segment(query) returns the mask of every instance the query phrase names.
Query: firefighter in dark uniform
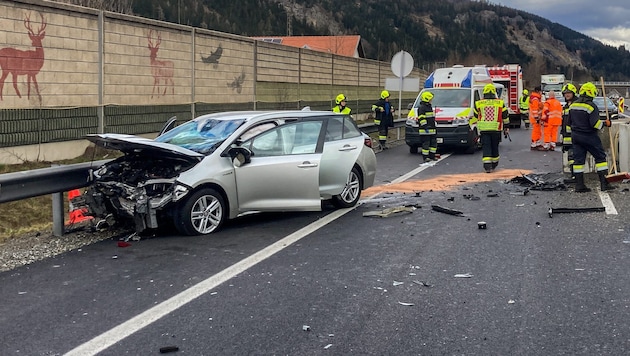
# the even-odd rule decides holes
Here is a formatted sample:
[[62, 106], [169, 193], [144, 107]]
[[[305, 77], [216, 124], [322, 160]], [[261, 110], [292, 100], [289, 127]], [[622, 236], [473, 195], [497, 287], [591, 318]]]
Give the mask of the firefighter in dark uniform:
[[562, 119], [563, 119], [561, 130], [562, 138], [563, 136], [562, 147], [562, 152], [567, 152], [568, 164], [570, 168], [571, 172], [571, 180], [575, 179], [573, 168], [574, 161], [572, 144], [571, 133], [571, 128], [568, 123], [569, 106], [574, 102], [575, 102], [578, 97], [577, 89], [574, 84], [568, 83], [562, 89], [562, 93], [565, 99], [565, 104], [563, 107]]
[[417, 110], [420, 140], [421, 142], [421, 151], [424, 162], [429, 162], [437, 159], [436, 156], [437, 149], [436, 126], [435, 117], [431, 103], [434, 96], [431, 92], [426, 91], [421, 94], [421, 101]]
[[482, 156], [483, 166], [487, 174], [491, 173], [497, 166], [499, 162], [499, 145], [502, 131], [506, 135], [510, 132], [507, 126], [509, 119], [508, 111], [503, 101], [497, 98], [497, 91], [493, 84], [485, 84], [483, 91], [483, 99], [476, 101], [474, 109], [474, 114], [477, 119], [477, 128], [480, 133], [480, 137], [482, 145]]
[[521, 117], [525, 125], [525, 128], [529, 128], [530, 124], [529, 117], [529, 92], [527, 89], [523, 89], [522, 94], [522, 95], [519, 100], [519, 108]]
[[574, 161], [573, 170], [576, 182], [575, 192], [589, 192], [590, 190], [584, 183], [584, 176], [586, 155], [589, 151], [595, 160], [595, 166], [600, 182], [600, 187], [602, 191], [614, 189], [614, 187], [607, 182], [606, 177], [608, 170], [606, 154], [601, 141], [598, 135], [598, 131], [602, 129], [604, 125], [610, 127], [611, 123], [607, 120], [602, 121], [599, 117], [599, 108], [593, 103], [593, 99], [597, 94], [597, 88], [593, 83], [587, 82], [580, 87], [579, 94], [579, 98], [570, 105], [568, 117], [568, 123], [571, 128], [571, 133]]
[[393, 126], [393, 115], [394, 109], [389, 100], [390, 95], [387, 90], [383, 90], [380, 95], [380, 99], [372, 106], [372, 110], [375, 114], [374, 124], [379, 127], [379, 140], [380, 144], [383, 149], [387, 149], [386, 145], [388, 134], [388, 128]]
[[350, 108], [346, 106], [346, 103], [347, 99], [344, 94], [340, 94], [335, 98], [335, 102], [336, 106], [332, 108], [332, 112], [350, 115], [351, 114], [351, 110]]

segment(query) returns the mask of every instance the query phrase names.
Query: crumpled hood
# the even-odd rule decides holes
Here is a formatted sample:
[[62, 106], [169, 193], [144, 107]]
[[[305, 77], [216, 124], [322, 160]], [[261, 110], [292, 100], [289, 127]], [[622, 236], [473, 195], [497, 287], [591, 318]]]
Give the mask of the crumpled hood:
[[121, 134], [91, 134], [86, 136], [86, 139], [103, 148], [118, 150], [126, 154], [132, 153], [145, 155], [149, 157], [162, 158], [176, 158], [183, 159], [190, 162], [200, 162], [205, 156], [202, 154], [173, 144], [154, 141], [154, 140], [133, 135]]

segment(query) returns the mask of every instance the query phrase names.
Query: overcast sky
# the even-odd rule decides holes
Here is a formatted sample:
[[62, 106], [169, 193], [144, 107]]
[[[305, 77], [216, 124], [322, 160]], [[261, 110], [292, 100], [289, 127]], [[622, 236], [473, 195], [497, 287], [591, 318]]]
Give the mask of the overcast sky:
[[528, 12], [558, 23], [608, 44], [617, 47], [623, 44], [630, 50], [630, 0], [624, 0], [547, 0], [490, 0], [490, 3], [498, 4]]

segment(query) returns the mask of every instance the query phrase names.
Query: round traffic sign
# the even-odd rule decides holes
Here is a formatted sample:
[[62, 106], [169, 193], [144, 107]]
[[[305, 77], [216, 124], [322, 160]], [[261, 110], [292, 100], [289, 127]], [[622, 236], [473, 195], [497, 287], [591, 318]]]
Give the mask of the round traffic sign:
[[400, 51], [393, 56], [391, 63], [391, 68], [393, 73], [398, 77], [405, 77], [410, 74], [413, 68], [414, 61], [412, 57], [408, 52], [404, 51]]

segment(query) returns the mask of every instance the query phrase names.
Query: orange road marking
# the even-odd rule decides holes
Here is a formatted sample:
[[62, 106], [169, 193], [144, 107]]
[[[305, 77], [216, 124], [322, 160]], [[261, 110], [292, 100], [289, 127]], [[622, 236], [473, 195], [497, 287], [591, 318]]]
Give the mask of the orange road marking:
[[424, 180], [412, 180], [399, 183], [376, 186], [371, 187], [363, 191], [362, 197], [366, 197], [373, 196], [380, 193], [392, 193], [397, 192], [401, 193], [427, 191], [447, 191], [459, 186], [466, 184], [484, 182], [503, 179], [510, 179], [516, 176], [532, 173], [532, 171], [519, 169], [500, 169], [491, 173], [479, 173], [457, 174], [439, 176]]

